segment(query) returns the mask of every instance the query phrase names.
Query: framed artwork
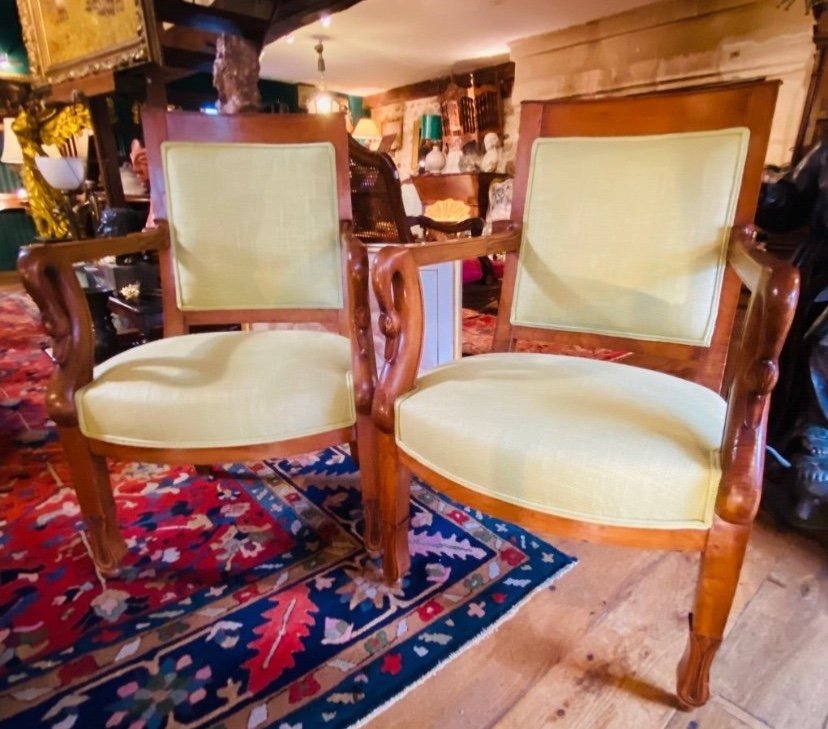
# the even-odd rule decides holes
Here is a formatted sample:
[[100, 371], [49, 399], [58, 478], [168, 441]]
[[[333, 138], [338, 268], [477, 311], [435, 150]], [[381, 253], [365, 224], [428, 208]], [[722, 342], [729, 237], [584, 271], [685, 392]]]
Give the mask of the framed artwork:
[[402, 146], [402, 136], [403, 124], [402, 119], [390, 119], [382, 122], [381, 127], [381, 134], [383, 138], [390, 136], [393, 136], [393, 141], [389, 150], [396, 151]]
[[35, 87], [81, 78], [114, 69], [161, 60], [151, 0], [17, 0], [23, 36], [29, 58], [31, 75]]

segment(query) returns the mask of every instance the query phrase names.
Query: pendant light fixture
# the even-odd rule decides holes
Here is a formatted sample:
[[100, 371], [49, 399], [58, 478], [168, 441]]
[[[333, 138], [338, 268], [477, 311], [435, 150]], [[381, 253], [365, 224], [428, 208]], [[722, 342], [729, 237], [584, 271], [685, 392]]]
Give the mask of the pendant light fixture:
[[308, 110], [310, 113], [321, 114], [331, 113], [340, 111], [339, 106], [332, 94], [327, 90], [324, 79], [324, 74], [326, 69], [323, 54], [324, 49], [321, 39], [314, 45], [314, 49], [318, 55], [317, 64], [317, 68], [319, 75], [316, 91], [310, 99], [308, 103]]

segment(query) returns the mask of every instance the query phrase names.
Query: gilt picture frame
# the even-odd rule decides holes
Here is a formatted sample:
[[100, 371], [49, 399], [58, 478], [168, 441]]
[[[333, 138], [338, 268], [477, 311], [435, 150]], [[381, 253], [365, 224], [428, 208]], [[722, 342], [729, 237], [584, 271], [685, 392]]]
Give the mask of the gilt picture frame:
[[31, 78], [34, 86], [39, 87], [83, 78], [104, 72], [160, 60], [160, 52], [151, 0], [17, 0], [24, 41], [29, 58]]

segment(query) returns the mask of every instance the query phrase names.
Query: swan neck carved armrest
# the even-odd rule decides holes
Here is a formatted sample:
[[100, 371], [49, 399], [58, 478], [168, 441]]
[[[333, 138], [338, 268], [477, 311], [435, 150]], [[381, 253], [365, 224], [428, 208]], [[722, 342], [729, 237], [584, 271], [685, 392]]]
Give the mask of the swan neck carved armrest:
[[375, 294], [380, 308], [379, 327], [386, 340], [383, 364], [373, 402], [373, 416], [378, 428], [387, 433], [393, 432], [394, 423], [394, 403], [399, 396], [413, 388], [416, 379], [422, 349], [424, 321], [423, 302], [419, 273], [419, 266], [488, 255], [498, 252], [515, 252], [520, 248], [521, 230], [519, 225], [507, 226], [504, 232], [484, 237], [428, 242], [421, 244], [388, 245], [377, 254], [372, 277]]
[[17, 265], [24, 287], [40, 309], [43, 324], [53, 343], [53, 354], [56, 366], [46, 392], [46, 405], [50, 416], [58, 425], [70, 427], [77, 424], [74, 394], [80, 387], [92, 381], [94, 338], [88, 304], [74, 270], [75, 263], [142, 251], [161, 250], [169, 248], [169, 237], [166, 225], [156, 229], [123, 237], [54, 243], [36, 243], [21, 248]]
[[732, 356], [737, 356], [729, 389], [726, 422], [721, 452], [723, 476], [716, 506], [716, 514], [726, 521], [738, 524], [750, 523], [758, 510], [761, 494], [769, 397], [778, 379], [780, 354], [794, 315], [799, 292], [799, 272], [795, 267], [759, 248], [756, 242], [756, 228], [749, 226], [732, 231], [728, 258], [729, 263], [751, 293], [741, 339], [731, 347]]

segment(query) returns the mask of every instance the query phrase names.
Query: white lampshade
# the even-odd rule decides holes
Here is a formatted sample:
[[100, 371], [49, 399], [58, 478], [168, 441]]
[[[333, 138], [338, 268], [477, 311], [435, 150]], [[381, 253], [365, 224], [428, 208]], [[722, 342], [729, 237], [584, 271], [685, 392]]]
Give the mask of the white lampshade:
[[85, 180], [85, 161], [77, 157], [60, 157], [38, 156], [35, 160], [36, 165], [46, 181], [53, 188], [66, 192], [78, 190]]
[[16, 135], [12, 129], [13, 117], [7, 117], [3, 119], [3, 141], [2, 156], [0, 156], [0, 162], [11, 165], [21, 165], [23, 162], [23, 153]]
[[367, 147], [375, 150], [382, 138], [379, 128], [374, 120], [367, 117], [362, 117], [358, 122], [352, 134], [355, 140]]

